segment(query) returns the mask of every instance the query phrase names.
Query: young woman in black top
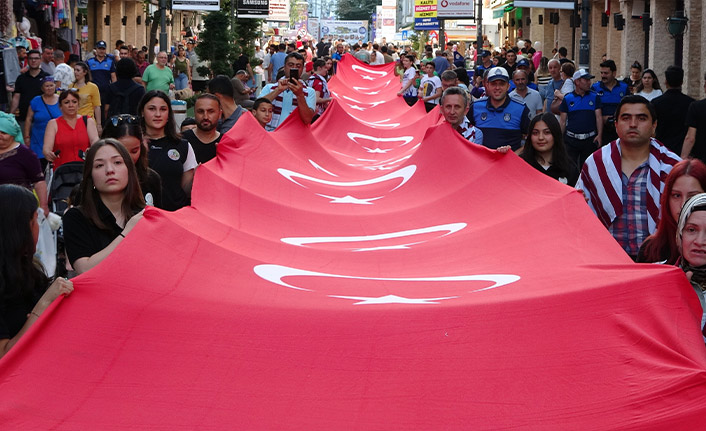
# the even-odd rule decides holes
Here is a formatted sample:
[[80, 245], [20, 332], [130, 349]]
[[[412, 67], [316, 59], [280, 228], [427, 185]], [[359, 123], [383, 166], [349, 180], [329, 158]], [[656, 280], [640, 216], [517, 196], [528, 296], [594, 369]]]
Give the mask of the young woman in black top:
[[10, 349], [33, 324], [53, 301], [61, 295], [69, 295], [73, 290], [73, 283], [64, 278], [57, 279], [50, 285], [38, 262], [33, 259], [39, 231], [37, 216], [37, 198], [27, 189], [19, 185], [0, 185], [0, 357], [4, 356]]
[[178, 134], [170, 100], [166, 93], [158, 90], [153, 90], [146, 93], [140, 103], [138, 108], [145, 136], [148, 140], [148, 150], [149, 167], [153, 169], [160, 175], [162, 182], [162, 208], [169, 211], [173, 211], [189, 205], [194, 173], [197, 163], [191, 145]]
[[143, 136], [139, 118], [129, 114], [123, 114], [111, 117], [107, 120], [103, 131], [102, 138], [111, 138], [119, 140], [127, 150], [135, 166], [146, 205], [162, 208], [162, 200], [161, 179], [158, 173], [148, 166], [147, 147], [143, 141]]
[[577, 167], [568, 157], [567, 151], [563, 141], [560, 124], [551, 112], [535, 116], [531, 121], [528, 129], [529, 134], [521, 156], [525, 161], [541, 172], [563, 183], [573, 187], [577, 182], [579, 173]]
[[103, 139], [91, 146], [87, 151], [83, 178], [80, 190], [80, 206], [69, 209], [63, 217], [64, 236], [67, 255], [71, 264], [78, 273], [82, 273], [95, 266], [108, 256], [129, 233], [141, 218], [145, 204], [134, 164], [126, 149], [119, 141], [112, 139]]

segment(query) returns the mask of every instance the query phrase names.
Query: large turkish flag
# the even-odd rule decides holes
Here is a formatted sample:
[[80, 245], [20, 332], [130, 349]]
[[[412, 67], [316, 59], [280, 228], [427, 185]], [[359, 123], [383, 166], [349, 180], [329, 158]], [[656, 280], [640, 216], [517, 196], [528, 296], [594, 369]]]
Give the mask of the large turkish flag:
[[218, 158], [197, 168], [191, 207], [172, 213], [152, 209], [105, 262], [75, 279], [75, 293], [53, 305], [0, 363], [0, 421], [7, 430], [192, 430], [434, 430], [521, 429], [600, 430], [703, 429], [706, 416], [706, 353], [699, 329], [701, 311], [697, 297], [679, 269], [667, 266], [633, 264], [588, 208], [580, 193], [535, 171], [513, 154], [503, 155], [467, 142], [433, 111], [426, 115], [420, 103], [410, 109], [395, 93], [401, 88], [392, 66], [366, 66], [346, 54], [331, 85], [336, 100], [311, 129], [301, 123], [296, 112], [276, 131], [268, 134], [247, 113], [218, 145]]

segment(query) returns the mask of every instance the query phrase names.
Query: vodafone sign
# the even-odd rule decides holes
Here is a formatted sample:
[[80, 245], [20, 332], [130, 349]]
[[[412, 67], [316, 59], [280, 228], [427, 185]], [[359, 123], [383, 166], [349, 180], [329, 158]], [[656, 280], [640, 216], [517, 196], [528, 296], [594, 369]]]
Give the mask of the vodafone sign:
[[437, 18], [475, 18], [474, 9], [474, 4], [473, 0], [440, 0], [437, 4]]

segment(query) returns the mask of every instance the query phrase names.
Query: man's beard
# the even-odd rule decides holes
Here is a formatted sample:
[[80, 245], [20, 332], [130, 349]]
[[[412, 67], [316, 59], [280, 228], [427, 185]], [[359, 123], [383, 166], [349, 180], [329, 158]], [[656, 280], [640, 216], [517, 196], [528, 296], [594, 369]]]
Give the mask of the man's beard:
[[201, 123], [197, 123], [197, 128], [202, 131], [207, 132], [211, 131], [217, 127], [217, 123], [211, 123], [209, 127], [203, 127]]

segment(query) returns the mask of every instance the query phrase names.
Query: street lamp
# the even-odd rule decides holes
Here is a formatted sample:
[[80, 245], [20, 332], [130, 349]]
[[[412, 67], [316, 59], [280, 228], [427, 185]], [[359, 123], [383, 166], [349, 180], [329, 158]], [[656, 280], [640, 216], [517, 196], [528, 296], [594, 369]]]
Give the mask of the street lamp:
[[688, 18], [684, 16], [684, 11], [676, 11], [674, 16], [667, 18], [667, 29], [670, 35], [674, 38], [684, 34], [687, 28], [688, 24]]

